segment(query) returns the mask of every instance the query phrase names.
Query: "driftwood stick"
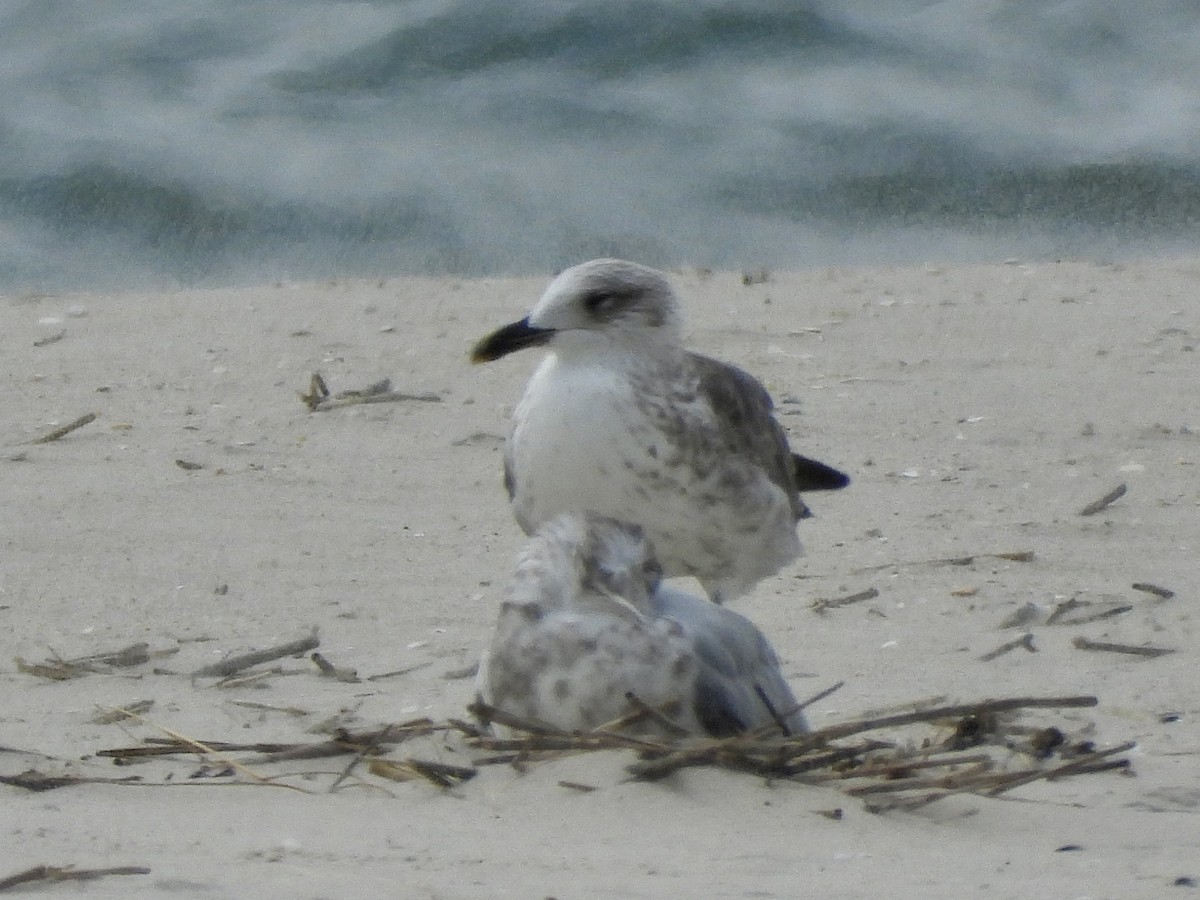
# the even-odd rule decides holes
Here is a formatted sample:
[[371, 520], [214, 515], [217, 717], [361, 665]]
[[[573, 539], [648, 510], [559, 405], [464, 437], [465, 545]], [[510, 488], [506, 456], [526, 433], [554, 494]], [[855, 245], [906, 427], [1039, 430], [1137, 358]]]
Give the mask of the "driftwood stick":
[[631, 691], [625, 695], [627, 700], [634, 708], [636, 713], [652, 721], [663, 729], [665, 733], [683, 736], [688, 733], [686, 729], [669, 719], [658, 710], [648, 705]]
[[371, 403], [413, 401], [426, 402], [441, 402], [441, 397], [434, 393], [410, 394], [391, 390], [391, 379], [383, 379], [362, 389], [344, 391], [332, 396], [323, 377], [318, 372], [311, 376], [309, 393], [300, 395], [301, 400], [311, 412], [325, 411], [351, 405]]
[[[1097, 706], [1098, 700], [1094, 695], [1058, 697], [1023, 697], [988, 700], [976, 703], [951, 705], [863, 719], [835, 725], [773, 743], [773, 747], [785, 745], [790, 755], [798, 755], [822, 746], [830, 741], [873, 730], [1029, 708], [1081, 708]], [[717, 739], [681, 748], [613, 732], [591, 732], [569, 734], [540, 723], [527, 722], [489, 705], [477, 702], [468, 707], [471, 712], [480, 717], [529, 734], [530, 738], [512, 740], [489, 738], [479, 738], [479, 745], [492, 750], [549, 749], [581, 749], [598, 745], [607, 747], [630, 746], [664, 755], [681, 750], [694, 753], [714, 745], [724, 747], [728, 745]], [[734, 739], [722, 739], [727, 742], [755, 740], [754, 734]]]
[[815, 612], [822, 613], [828, 610], [842, 607], [867, 600], [873, 599], [879, 596], [879, 591], [873, 587], [843, 597], [827, 599], [820, 599], [813, 601], [810, 608]]
[[1164, 600], [1173, 598], [1176, 595], [1174, 591], [1150, 583], [1142, 582], [1136, 582], [1131, 585], [1133, 589], [1152, 594]]
[[244, 669], [281, 658], [300, 655], [317, 648], [320, 642], [315, 627], [311, 634], [304, 638], [274, 647], [251, 652], [228, 658], [218, 663], [203, 667], [193, 672], [191, 677], [227, 677]]
[[368, 676], [365, 680], [369, 682], [382, 680], [407, 674], [434, 665], [431, 661], [422, 662], [399, 669]]
[[1019, 647], [1023, 647], [1030, 652], [1037, 652], [1037, 648], [1033, 645], [1033, 637], [1032, 633], [1025, 633], [1020, 637], [1009, 641], [989, 652], [984, 654], [979, 657], [979, 661], [991, 661]]
[[[1046, 624], [1056, 624], [1072, 626], [1077, 626], [1091, 623], [1124, 614], [1133, 610], [1133, 605], [1121, 605], [1095, 611], [1089, 614], [1068, 617], [1060, 614], [1057, 608], [1048, 620]], [[1079, 608], [1084, 608], [1088, 604], [1079, 604]]]
[[[842, 688], [846, 683], [843, 681], [838, 681], [829, 687], [824, 689], [809, 697], [803, 701], [798, 703], [796, 707], [797, 710], [804, 710], [831, 695]], [[789, 710], [786, 714], [790, 714], [793, 710]]]
[[151, 868], [138, 866], [123, 866], [92, 869], [77, 869], [72, 866], [51, 866], [39, 865], [0, 879], [0, 891], [7, 891], [20, 886], [38, 882], [84, 881], [112, 875], [142, 875], [151, 873]]
[[645, 707], [641, 707], [598, 727], [593, 731], [605, 733], [624, 733], [646, 721], [649, 717], [649, 712]]
[[340, 396], [324, 400], [311, 407], [311, 411], [317, 412], [333, 410], [342, 407], [361, 404], [414, 401], [419, 402], [441, 402], [441, 397], [434, 393], [412, 394], [387, 390], [383, 392], [370, 394]]
[[767, 778], [794, 777], [819, 769], [826, 769], [844, 761], [853, 759], [872, 749], [881, 749], [877, 746], [835, 748], [825, 752], [789, 761], [790, 756], [781, 745], [778, 755], [756, 754], [753, 743], [741, 743], [737, 738], [707, 742], [675, 750], [664, 756], [650, 756], [627, 766], [627, 770], [640, 780], [658, 780], [682, 768], [703, 765], [715, 765], [734, 770], [747, 772]]
[[280, 753], [300, 745], [277, 743], [240, 743], [217, 741], [180, 741], [172, 739], [159, 739], [149, 738], [146, 745], [97, 750], [95, 756], [121, 760], [197, 753], [197, 746], [207, 747], [210, 751], [225, 752], [235, 752]]
[[[994, 720], [994, 714], [1033, 708], [1094, 708], [1097, 698], [1084, 696], [1006, 698], [880, 715], [796, 735], [753, 732], [723, 738], [679, 737], [673, 735], [652, 739], [599, 730], [573, 734], [546, 728], [540, 723], [524, 723], [497, 710], [494, 719], [526, 733], [519, 738], [501, 739], [467, 732], [469, 746], [498, 754], [474, 760], [475, 765], [515, 764], [573, 753], [623, 749], [636, 751], [638, 759], [625, 767], [635, 780], [657, 780], [686, 767], [711, 766], [772, 779], [786, 779], [801, 783], [824, 784], [836, 781], [840, 789], [853, 796], [882, 798], [868, 801], [868, 809], [916, 808], [954, 794], [994, 795], [1038, 779], [1049, 779], [1129, 768], [1129, 760], [1111, 758], [1134, 746], [1130, 744], [1065, 760], [1060, 749], [1057, 767], [999, 771], [998, 743], [990, 752], [968, 751], [965, 745], [935, 740], [925, 742], [929, 751], [915, 754], [893, 743], [867, 737], [845, 740], [852, 734], [919, 724], [941, 728], [956, 720], [960, 726], [989, 721], [1003, 733], [1003, 720]], [[1040, 761], [1064, 741], [1059, 729], [1046, 729], [1057, 734], [1060, 741], [1035, 754]], [[1019, 746], [1004, 742], [1006, 748], [1028, 753]], [[1013, 727], [1009, 736], [1030, 733]]]
[[915, 566], [966, 566], [971, 565], [979, 559], [989, 558], [1017, 562], [1032, 562], [1035, 558], [1035, 553], [1031, 551], [1011, 551], [1007, 552], [984, 553], [955, 557], [902, 561], [871, 566], [850, 570], [855, 574], [863, 574], [895, 568]]
[[1047, 616], [1045, 625], [1054, 625], [1065, 614], [1083, 605], [1077, 598], [1070, 598], [1056, 605], [1055, 609]]
[[56, 441], [76, 430], [90, 423], [98, 418], [98, 414], [93, 412], [84, 415], [46, 434], [27, 442], [29, 444], [44, 444]]
[[63, 661], [67, 665], [76, 666], [97, 663], [113, 667], [131, 667], [142, 664], [150, 660], [152, 656], [160, 657], [177, 652], [177, 648], [167, 651], [150, 652], [148, 643], [138, 642], [127, 646], [118, 650], [78, 657]]
[[310, 658], [317, 667], [322, 676], [333, 678], [344, 683], [358, 683], [362, 680], [358, 676], [356, 670], [333, 665], [323, 654], [314, 651]]
[[[631, 748], [641, 750], [649, 749], [667, 753], [668, 746], [650, 739], [625, 733], [599, 731], [571, 733], [539, 721], [523, 719], [477, 699], [469, 705], [466, 710], [486, 725], [494, 723], [528, 734], [528, 738], [508, 740], [485, 735], [477, 739], [477, 744], [485, 749], [500, 750], [581, 750]], [[640, 719], [642, 714], [640, 710], [630, 714]]]
[[1154, 658], [1174, 653], [1175, 649], [1169, 648], [1130, 645], [1090, 640], [1081, 636], [1076, 638], [1071, 642], [1075, 648], [1090, 651], [1100, 651], [1113, 652], [1139, 656], [1147, 658]]
[[1131, 750], [1136, 746], [1136, 742], [1130, 741], [1111, 748], [1086, 754], [1057, 767], [1015, 774], [1006, 778], [1004, 782], [988, 792], [988, 796], [995, 796], [1019, 786], [1038, 780], [1051, 780], [1080, 772], [1088, 769], [1108, 757]]
[[[1136, 746], [1136, 742], [1128, 742], [1119, 746], [1088, 754], [1063, 765], [1049, 769], [1027, 770], [1014, 773], [979, 773], [967, 772], [949, 775], [942, 781], [909, 782], [908, 789], [936, 788], [932, 793], [913, 798], [907, 798], [871, 807], [876, 811], [892, 808], [914, 809], [955, 794], [974, 792], [994, 797], [1017, 787], [1039, 780], [1051, 780], [1072, 775], [1121, 769], [1129, 770], [1128, 759], [1110, 760], [1106, 758], [1129, 750]], [[859, 795], [904, 790], [904, 781], [848, 789], [846, 793]]]
[[828, 774], [816, 777], [814, 781], [842, 781], [867, 778], [884, 778], [890, 781], [894, 781], [907, 777], [910, 772], [949, 766], [963, 766], [990, 763], [993, 758], [986, 754], [966, 754], [956, 751], [949, 751], [944, 753], [910, 759], [886, 759], [878, 761], [870, 761], [861, 766], [843, 771], [832, 771]]
[[39, 348], [51, 345], [60, 341], [67, 335], [67, 329], [61, 329], [53, 334], [33, 341], [33, 347]]
[[[749, 733], [753, 737], [759, 739], [778, 736], [782, 733], [786, 737], [791, 737], [784, 726], [784, 720], [796, 712], [801, 711], [833, 694], [844, 686], [845, 681], [839, 681], [800, 702], [791, 708], [783, 711], [772, 711], [774, 721]], [[770, 705], [760, 692], [760, 698], [770, 709]]]
[[1027, 697], [983, 701], [979, 703], [952, 705], [849, 722], [824, 728], [805, 736], [815, 743], [839, 738], [876, 729], [901, 726], [947, 718], [957, 718], [988, 713], [1003, 712], [1026, 708], [1070, 708], [1093, 707], [1099, 703], [1095, 696], [1066, 696], [1045, 698]]
[[933, 788], [954, 791], [970, 790], [988, 782], [993, 782], [998, 776], [992, 772], [992, 762], [989, 758], [959, 771], [945, 775], [922, 779], [901, 779], [845, 788], [846, 793], [853, 796], [861, 796], [883, 793], [895, 793]]
[[65, 775], [59, 776], [47, 775], [34, 770], [29, 770], [15, 775], [0, 775], [0, 783], [34, 792], [48, 791], [60, 788], [85, 784], [141, 784], [140, 776], [130, 776], [119, 778]]
[[295, 706], [280, 706], [252, 701], [242, 700], [230, 700], [225, 701], [230, 705], [258, 711], [282, 713], [292, 717], [303, 717], [309, 715], [311, 711]]
[[561, 730], [545, 723], [523, 720], [485, 702], [478, 699], [467, 706], [469, 712], [485, 724], [497, 724], [535, 735], [543, 734], [552, 735], [562, 735]]
[[368, 765], [370, 773], [395, 781], [405, 781], [421, 778], [439, 788], [448, 789], [472, 778], [477, 774], [477, 769], [425, 760], [408, 758], [403, 760], [381, 759], [372, 759]]
[[1125, 494], [1127, 490], [1127, 484], [1121, 483], [1102, 497], [1086, 505], [1078, 514], [1085, 517], [1094, 515], [1100, 512], [1113, 503]]
[[[352, 759], [348, 762], [328, 789], [328, 793], [334, 793], [348, 778], [361, 761], [370, 755], [379, 752], [379, 748], [387, 731], [386, 729], [370, 736], [370, 737], [362, 742]], [[343, 750], [345, 745], [343, 741]]]
[[261, 784], [286, 788], [305, 793], [311, 793], [301, 788], [281, 782], [276, 782], [253, 771], [243, 764], [224, 755], [205, 743], [153, 722], [129, 710], [113, 707], [119, 711], [125, 713], [130, 717], [157, 729], [176, 742], [190, 746], [194, 752], [205, 755]]

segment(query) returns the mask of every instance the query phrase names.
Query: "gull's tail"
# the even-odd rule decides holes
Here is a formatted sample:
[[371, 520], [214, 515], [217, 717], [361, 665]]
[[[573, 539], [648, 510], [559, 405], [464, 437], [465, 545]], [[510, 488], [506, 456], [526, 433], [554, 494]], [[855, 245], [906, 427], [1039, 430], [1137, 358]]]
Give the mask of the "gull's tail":
[[796, 486], [799, 491], [830, 490], [842, 489], [850, 483], [850, 477], [839, 470], [820, 462], [798, 454], [792, 454], [793, 463]]

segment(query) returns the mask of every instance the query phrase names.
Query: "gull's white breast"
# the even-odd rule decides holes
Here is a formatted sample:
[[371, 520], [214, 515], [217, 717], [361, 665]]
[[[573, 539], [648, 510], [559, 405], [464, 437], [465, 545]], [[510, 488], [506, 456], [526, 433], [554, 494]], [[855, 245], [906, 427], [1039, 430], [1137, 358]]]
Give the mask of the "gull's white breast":
[[729, 454], [715, 431], [706, 401], [688, 390], [640, 397], [635, 389], [632, 365], [615, 365], [612, 358], [597, 356], [565, 361], [552, 352], [535, 372], [516, 410], [507, 455], [515, 480], [514, 513], [527, 534], [563, 511], [591, 511], [642, 526], [667, 575], [694, 575], [709, 584], [733, 578], [727, 586], [735, 595], [792, 559], [799, 553], [789, 498], [753, 463]]
[[637, 407], [630, 382], [621, 372], [602, 364], [578, 363], [564, 366], [553, 353], [544, 360], [531, 379], [514, 415], [509, 451], [518, 482], [514, 503], [517, 520], [528, 534], [559, 513], [570, 510], [590, 510], [612, 515], [602, 507], [613, 505], [633, 488], [634, 477], [628, 467], [635, 458], [650, 458], [655, 443], [645, 436], [652, 425]]

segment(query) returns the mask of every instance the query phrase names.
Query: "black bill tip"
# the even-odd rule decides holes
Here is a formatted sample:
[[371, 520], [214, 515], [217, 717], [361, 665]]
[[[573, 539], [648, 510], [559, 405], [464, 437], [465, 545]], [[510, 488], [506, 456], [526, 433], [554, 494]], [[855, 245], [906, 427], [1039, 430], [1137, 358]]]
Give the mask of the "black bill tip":
[[850, 476], [832, 467], [818, 461], [797, 454], [793, 454], [794, 477], [798, 491], [835, 490], [846, 487], [850, 482]]
[[483, 363], [493, 361], [514, 352], [527, 348], [546, 344], [554, 333], [553, 329], [540, 328], [530, 325], [527, 317], [519, 321], [504, 326], [480, 340], [471, 351], [470, 358], [473, 363]]

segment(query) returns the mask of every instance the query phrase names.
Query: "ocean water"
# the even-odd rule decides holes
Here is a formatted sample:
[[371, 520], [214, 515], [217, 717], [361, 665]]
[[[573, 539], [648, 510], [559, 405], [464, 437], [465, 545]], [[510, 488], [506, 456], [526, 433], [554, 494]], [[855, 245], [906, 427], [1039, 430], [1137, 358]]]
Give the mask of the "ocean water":
[[592, 256], [614, 254], [666, 266], [778, 267], [1077, 256], [1097, 258], [1194, 251], [1200, 238], [1200, 8], [1194, 1], [804, 0], [376, 0], [192, 0], [188, 4], [123, 0], [0, 1], [0, 292], [240, 283], [396, 273], [543, 274]]

